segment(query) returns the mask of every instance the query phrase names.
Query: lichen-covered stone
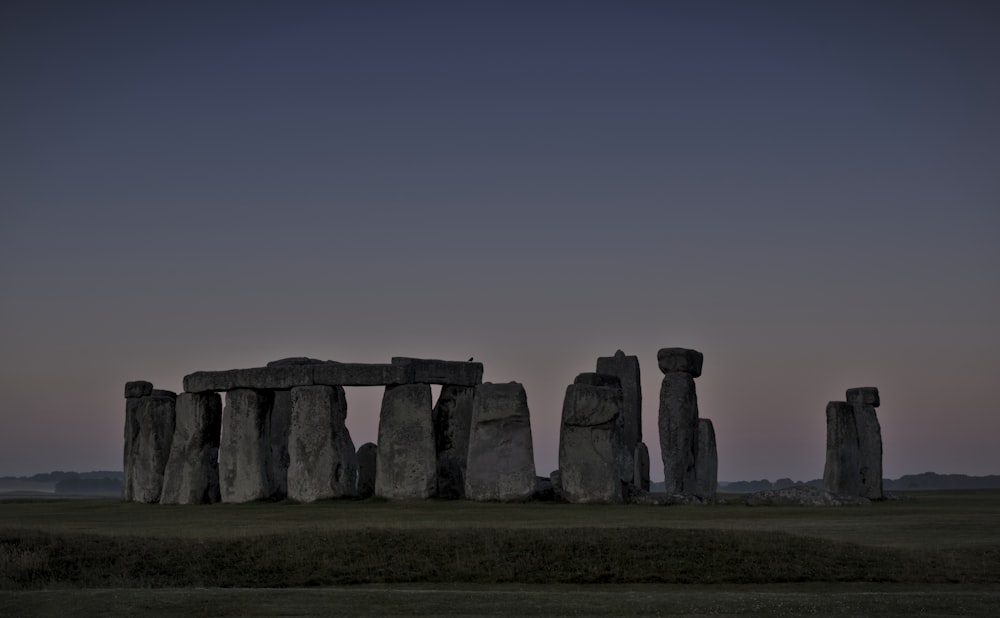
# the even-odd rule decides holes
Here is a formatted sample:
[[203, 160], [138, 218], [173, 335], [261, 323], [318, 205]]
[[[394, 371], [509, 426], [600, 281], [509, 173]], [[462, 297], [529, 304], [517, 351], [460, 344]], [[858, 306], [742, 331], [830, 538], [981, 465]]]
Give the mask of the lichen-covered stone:
[[420, 499], [432, 497], [437, 491], [437, 471], [435, 438], [432, 415], [430, 386], [425, 384], [410, 384], [395, 386], [388, 386], [383, 397], [378, 432], [377, 472], [375, 491], [376, 496], [393, 499]]
[[302, 502], [310, 502], [321, 499], [347, 497], [357, 495], [358, 463], [356, 450], [346, 425], [347, 404], [343, 388], [322, 385], [298, 387], [290, 390], [292, 406], [288, 439], [289, 461], [287, 480], [288, 498]]
[[148, 396], [126, 398], [126, 431], [124, 461], [123, 500], [147, 503], [159, 502], [163, 486], [163, 476], [170, 453], [174, 431], [176, 397], [165, 391], [161, 394], [151, 390]]
[[[604, 376], [602, 380], [580, 380], [567, 387], [563, 406], [559, 447], [559, 465], [562, 500], [573, 503], [621, 503], [623, 499], [622, 463], [626, 453], [622, 438], [622, 420], [621, 416], [622, 394], [618, 378], [611, 376]], [[631, 481], [634, 470], [628, 470], [626, 482]], [[631, 464], [632, 458], [626, 457]]]
[[504, 384], [485, 383], [477, 386], [475, 392], [466, 475], [466, 499], [482, 501], [516, 501], [530, 498], [535, 488], [535, 472], [529, 410], [525, 391], [521, 383], [512, 382]]
[[246, 389], [234, 389], [227, 392], [222, 421], [222, 434], [219, 459], [220, 493], [222, 501], [238, 503], [271, 498], [269, 426], [274, 400], [274, 392], [268, 390]]
[[675, 372], [686, 373], [697, 379], [702, 373], [703, 359], [702, 353], [695, 350], [675, 347], [676, 348], [663, 348], [658, 351], [657, 357], [660, 370], [665, 374]]
[[222, 410], [221, 397], [215, 392], [204, 393], [181, 393], [176, 400], [174, 430], [169, 458], [164, 472], [162, 492], [160, 502], [164, 504], [210, 504], [221, 500], [218, 465]]
[[475, 387], [447, 385], [442, 387], [432, 415], [434, 428], [437, 459], [437, 498], [463, 498], [465, 489], [465, 476]]
[[693, 374], [684, 372], [668, 372], [664, 376], [661, 386], [658, 425], [664, 470], [665, 494], [693, 494], [696, 490], [696, 479], [695, 474], [697, 443], [697, 399]]

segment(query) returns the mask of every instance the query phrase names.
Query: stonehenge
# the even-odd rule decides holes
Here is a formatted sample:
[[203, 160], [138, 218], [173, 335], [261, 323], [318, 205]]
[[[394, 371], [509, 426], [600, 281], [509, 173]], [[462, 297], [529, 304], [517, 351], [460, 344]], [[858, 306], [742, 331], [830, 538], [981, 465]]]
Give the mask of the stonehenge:
[[[572, 503], [692, 504], [716, 501], [719, 462], [713, 421], [700, 417], [695, 381], [703, 371], [703, 354], [688, 348], [661, 348], [656, 363], [663, 374], [658, 403], [657, 427], [664, 474], [664, 492], [650, 494], [650, 453], [642, 438], [642, 406], [639, 360], [620, 351], [596, 359], [596, 371], [580, 373], [566, 389], [559, 423], [558, 466], [547, 478], [536, 477], [530, 413], [523, 384], [483, 382], [483, 363], [392, 356], [390, 363], [345, 363], [300, 357], [283, 359], [253, 368], [195, 372], [184, 377], [182, 394], [156, 389], [146, 380], [125, 383], [124, 476], [122, 498], [127, 501], [169, 504], [202, 504], [286, 499], [301, 502], [340, 498], [381, 498], [394, 500], [453, 499], [492, 501], [555, 500]], [[844, 401], [830, 402], [826, 408], [827, 444], [824, 485], [840, 501], [883, 499], [881, 430], [875, 409], [881, 404], [877, 388], [848, 388]], [[347, 386], [379, 386], [384, 388], [378, 426], [378, 441], [355, 448], [347, 423]], [[441, 387], [436, 402], [432, 397], [432, 384]]]
[[826, 461], [824, 469], [824, 486], [827, 491], [841, 496], [865, 498], [878, 501], [884, 497], [882, 483], [882, 450], [881, 429], [875, 410], [880, 404], [878, 389], [873, 387], [848, 388], [844, 402], [829, 402], [826, 409], [827, 435]]

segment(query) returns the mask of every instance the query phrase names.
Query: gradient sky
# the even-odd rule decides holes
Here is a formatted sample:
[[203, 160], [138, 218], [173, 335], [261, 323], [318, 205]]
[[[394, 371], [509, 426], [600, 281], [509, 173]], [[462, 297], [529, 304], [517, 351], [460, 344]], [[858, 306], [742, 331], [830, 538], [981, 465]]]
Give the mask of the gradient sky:
[[[521, 381], [527, 389], [539, 475], [556, 468], [559, 419], [565, 386], [618, 348], [641, 358], [645, 437], [655, 479], [663, 479], [656, 427], [659, 347], [690, 346], [705, 354], [704, 374], [697, 382], [701, 414], [716, 424], [721, 480], [821, 477], [825, 453], [825, 405], [856, 385], [880, 387], [885, 473], [1000, 473], [1000, 134], [1000, 3], [984, 0], [817, 2], [143, 2], [6, 0], [0, 14], [0, 476], [61, 469], [121, 469], [125, 381], [143, 379], [176, 391], [187, 372], [256, 366], [287, 356], [384, 363], [396, 355], [483, 361], [487, 382]], [[381, 389], [348, 389], [348, 424], [356, 446], [376, 438]]]

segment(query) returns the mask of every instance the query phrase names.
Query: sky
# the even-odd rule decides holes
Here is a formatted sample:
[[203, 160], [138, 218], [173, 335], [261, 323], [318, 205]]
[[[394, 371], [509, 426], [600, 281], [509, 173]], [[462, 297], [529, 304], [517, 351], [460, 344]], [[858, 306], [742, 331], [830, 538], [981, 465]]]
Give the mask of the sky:
[[[375, 364], [400, 356], [482, 361], [487, 382], [521, 381], [527, 390], [538, 475], [557, 469], [559, 421], [565, 386], [617, 349], [640, 357], [644, 440], [650, 448], [653, 480], [664, 478], [657, 433], [660, 347], [688, 347], [704, 352], [704, 374], [696, 381], [701, 416], [714, 420], [721, 480], [821, 478], [825, 455], [825, 406], [855, 386], [878, 386], [886, 478], [925, 472], [1000, 474], [1000, 406], [995, 386], [1000, 356], [1000, 6], [993, 1], [403, 2], [172, 2], [7, 0], [0, 8], [0, 476], [122, 468], [125, 381], [144, 380], [177, 392], [188, 372], [258, 366], [289, 355]], [[347, 422], [356, 446], [376, 439], [381, 388], [349, 388]]]

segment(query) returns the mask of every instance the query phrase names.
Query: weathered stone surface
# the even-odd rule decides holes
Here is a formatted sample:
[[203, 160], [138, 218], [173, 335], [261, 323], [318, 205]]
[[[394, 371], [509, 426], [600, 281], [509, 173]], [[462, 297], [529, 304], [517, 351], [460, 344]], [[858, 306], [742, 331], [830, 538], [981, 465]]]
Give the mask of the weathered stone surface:
[[271, 498], [279, 499], [287, 496], [287, 472], [290, 461], [288, 447], [292, 405], [290, 391], [280, 390], [274, 392], [274, 400], [268, 423], [268, 464], [269, 494]]
[[437, 498], [464, 498], [465, 476], [475, 387], [447, 385], [442, 387], [432, 415], [437, 456]]
[[222, 434], [219, 459], [220, 493], [223, 502], [245, 502], [271, 498], [269, 431], [270, 417], [274, 402], [273, 391], [249, 389], [234, 389], [227, 392], [222, 422]]
[[151, 389], [151, 395], [126, 399], [126, 430], [124, 460], [123, 500], [155, 504], [159, 501], [162, 492], [164, 471], [170, 454], [175, 422], [175, 397], [156, 394]]
[[185, 392], [228, 391], [236, 389], [279, 390], [287, 390], [294, 387], [313, 384], [313, 369], [316, 365], [274, 365], [274, 366], [222, 371], [200, 371], [185, 376], [183, 381]]
[[151, 394], [153, 389], [152, 383], [145, 381], [130, 381], [125, 384], [124, 394], [125, 398], [140, 397], [146, 396]]
[[883, 498], [882, 458], [883, 452], [880, 426], [874, 405], [853, 404], [858, 438], [860, 496], [873, 500], [879, 500]]
[[689, 374], [696, 379], [702, 374], [703, 358], [702, 353], [695, 350], [682, 348], [663, 348], [658, 351], [657, 357], [660, 370], [665, 374], [675, 372], [680, 372]]
[[176, 399], [177, 395], [175, 392], [169, 390], [159, 389], [152, 389], [149, 396], [160, 397], [167, 397]]
[[696, 479], [695, 494], [702, 498], [711, 499], [715, 497], [717, 490], [717, 474], [718, 464], [716, 438], [713, 423], [708, 419], [698, 419], [698, 442], [696, 452], [697, 457], [695, 475]]
[[325, 361], [307, 357], [289, 357], [268, 362], [265, 367], [286, 366], [291, 366], [312, 365], [323, 364], [330, 361]]
[[335, 386], [374, 386], [406, 384], [416, 382], [413, 378], [411, 367], [404, 365], [352, 363], [337, 363], [331, 362], [312, 367], [314, 383]]
[[830, 493], [848, 496], [861, 496], [860, 450], [855, 410], [855, 406], [845, 402], [829, 402], [826, 408], [827, 432], [827, 440], [826, 461], [824, 471], [824, 488]]
[[466, 477], [466, 498], [473, 500], [515, 501], [529, 499], [535, 488], [535, 472], [529, 410], [525, 391], [521, 383], [512, 382], [504, 384], [485, 383], [477, 386], [475, 392]]
[[160, 502], [164, 504], [206, 504], [218, 502], [221, 498], [220, 492], [218, 464], [222, 413], [222, 401], [218, 393], [181, 393], [176, 400], [175, 424], [169, 458], [164, 471], [162, 492]]
[[377, 471], [377, 446], [373, 443], [369, 442], [362, 445], [357, 451], [358, 471], [358, 479], [357, 490], [359, 498], [369, 498], [374, 496]]
[[879, 390], [875, 387], [859, 387], [846, 390], [846, 399], [847, 403], [866, 405], [879, 408], [880, 404]]
[[594, 372], [587, 372], [576, 375], [573, 384], [585, 385], [597, 387], [607, 387], [621, 389], [621, 383], [620, 379], [613, 375], [605, 374]]
[[[622, 463], [626, 453], [622, 438], [622, 420], [621, 416], [622, 394], [618, 379], [612, 376], [600, 376], [608, 379], [580, 381], [567, 387], [563, 406], [559, 448], [559, 465], [562, 499], [572, 503], [619, 503], [623, 501], [622, 482]], [[627, 482], [631, 480], [634, 470], [627, 471]], [[594, 382], [611, 386], [594, 386]], [[630, 464], [633, 458], [627, 457]]]
[[623, 443], [632, 453], [642, 441], [642, 403], [640, 370], [638, 357], [626, 355], [618, 349], [612, 357], [598, 357], [596, 367], [598, 373], [617, 377], [621, 385], [623, 397], [622, 413], [623, 423]]
[[665, 492], [669, 494], [693, 494], [696, 490], [695, 470], [697, 445], [697, 399], [693, 374], [681, 372], [669, 372], [664, 375], [661, 387], [658, 424], [665, 479]]
[[641, 442], [636, 446], [634, 453], [634, 470], [633, 483], [638, 490], [645, 492], [650, 491], [650, 459], [647, 446]]
[[293, 388], [290, 393], [292, 405], [288, 444], [289, 462], [287, 477], [287, 498], [303, 502], [310, 502], [321, 499], [354, 496], [357, 490], [358, 470], [357, 454], [349, 432], [345, 425], [347, 406], [343, 388], [319, 385]]
[[433, 359], [423, 359], [404, 357], [393, 357], [391, 361], [393, 365], [406, 366], [412, 373], [412, 382], [417, 383], [463, 386], [474, 386], [482, 383], [483, 367], [482, 363], [475, 362], [448, 361]]
[[425, 384], [409, 384], [386, 387], [382, 402], [378, 434], [377, 471], [375, 491], [376, 496], [393, 499], [421, 499], [433, 496], [437, 488], [437, 471], [435, 438], [432, 417], [430, 386]]
[[838, 495], [832, 492], [822, 490], [815, 487], [804, 485], [799, 485], [787, 488], [766, 490], [747, 495], [744, 499], [744, 503], [749, 506], [830, 506], [863, 505], [871, 504], [868, 499], [855, 496]]

